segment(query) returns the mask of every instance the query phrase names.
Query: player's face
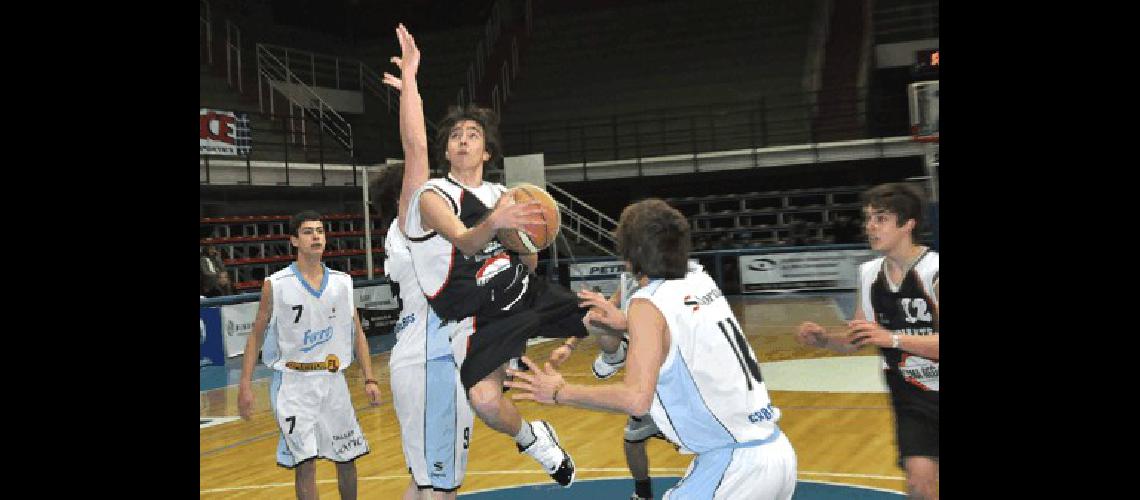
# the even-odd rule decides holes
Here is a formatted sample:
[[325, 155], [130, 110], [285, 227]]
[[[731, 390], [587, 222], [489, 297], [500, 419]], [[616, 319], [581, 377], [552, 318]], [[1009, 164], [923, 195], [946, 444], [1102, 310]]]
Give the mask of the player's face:
[[864, 218], [864, 229], [872, 250], [882, 252], [889, 252], [909, 237], [914, 222], [909, 220], [900, 227], [897, 214], [880, 209], [875, 209], [868, 206], [863, 208]]
[[298, 253], [311, 255], [314, 254], [319, 255], [323, 253], [325, 244], [325, 230], [322, 222], [318, 221], [307, 221], [302, 223], [298, 231], [299, 235], [291, 236], [291, 243], [298, 249]]
[[474, 120], [463, 120], [456, 123], [452, 128], [448, 136], [447, 157], [452, 169], [467, 170], [477, 168], [490, 159], [490, 154], [486, 152], [483, 128]]

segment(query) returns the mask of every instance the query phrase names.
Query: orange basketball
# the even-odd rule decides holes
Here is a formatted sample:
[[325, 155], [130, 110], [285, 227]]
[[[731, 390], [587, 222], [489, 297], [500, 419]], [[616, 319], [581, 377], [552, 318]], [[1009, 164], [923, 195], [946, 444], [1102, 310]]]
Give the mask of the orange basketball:
[[498, 230], [497, 235], [501, 243], [508, 248], [521, 254], [534, 254], [546, 248], [552, 244], [560, 229], [560, 214], [556, 202], [543, 188], [527, 183], [520, 183], [506, 192], [503, 196], [511, 196], [516, 203], [539, 202], [547, 225], [530, 225], [526, 227], [534, 236], [529, 235], [522, 231], [506, 228]]

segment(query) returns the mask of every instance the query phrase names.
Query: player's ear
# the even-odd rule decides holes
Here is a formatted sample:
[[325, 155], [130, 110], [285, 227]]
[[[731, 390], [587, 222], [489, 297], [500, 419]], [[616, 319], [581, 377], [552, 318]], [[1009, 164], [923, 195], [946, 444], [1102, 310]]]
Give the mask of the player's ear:
[[485, 162], [490, 161], [491, 157], [490, 153], [489, 153], [485, 151], [483, 154], [483, 161]]

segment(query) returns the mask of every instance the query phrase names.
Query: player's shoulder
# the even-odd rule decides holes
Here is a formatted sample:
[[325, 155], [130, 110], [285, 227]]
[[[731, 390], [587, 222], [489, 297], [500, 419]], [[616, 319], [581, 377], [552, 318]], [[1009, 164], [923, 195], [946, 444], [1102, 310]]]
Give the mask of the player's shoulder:
[[876, 272], [880, 269], [885, 258], [885, 256], [879, 256], [863, 263], [859, 265], [860, 273], [864, 274], [870, 272]]
[[937, 252], [933, 250], [928, 250], [919, 260], [915, 265], [915, 268], [921, 277], [932, 279], [938, 275], [939, 265], [939, 256]]
[[267, 278], [272, 284], [276, 284], [278, 282], [283, 279], [295, 277], [295, 271], [292, 265], [283, 268], [272, 274]]
[[334, 280], [342, 282], [346, 281], [351, 287], [352, 281], [351, 275], [341, 271], [330, 269], [328, 269], [329, 280], [332, 281]]

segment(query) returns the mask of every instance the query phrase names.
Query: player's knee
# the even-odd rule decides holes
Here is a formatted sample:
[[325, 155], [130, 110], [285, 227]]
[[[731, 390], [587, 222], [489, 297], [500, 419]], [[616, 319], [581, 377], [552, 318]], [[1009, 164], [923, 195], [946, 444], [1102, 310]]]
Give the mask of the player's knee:
[[467, 392], [473, 409], [480, 413], [485, 413], [490, 412], [497, 408], [502, 395], [502, 390], [494, 386], [494, 384], [478, 383]]

